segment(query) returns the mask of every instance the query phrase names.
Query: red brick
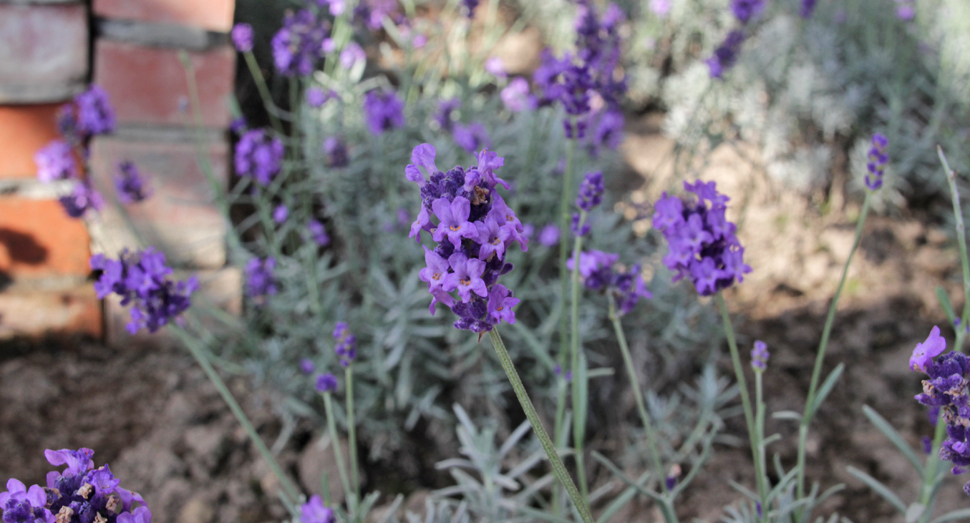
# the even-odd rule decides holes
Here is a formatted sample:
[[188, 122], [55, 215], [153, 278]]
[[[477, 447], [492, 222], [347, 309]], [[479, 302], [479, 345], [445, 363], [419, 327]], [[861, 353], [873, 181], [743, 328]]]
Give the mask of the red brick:
[[44, 104], [42, 105], [0, 106], [0, 143], [4, 144], [0, 149], [0, 178], [32, 178], [36, 176], [35, 152], [59, 136], [56, 125], [56, 113], [61, 104]]
[[[219, 270], [192, 271], [176, 271], [171, 278], [180, 281], [194, 275], [199, 279], [200, 289], [193, 294], [191, 308], [185, 314], [198, 314], [197, 310], [217, 308], [235, 315], [240, 314], [242, 305], [242, 275], [240, 269], [231, 267]], [[133, 345], [170, 344], [176, 341], [176, 337], [166, 327], [153, 334], [144, 329], [133, 335], [128, 332], [126, 327], [130, 319], [130, 308], [120, 304], [120, 299], [114, 295], [104, 300], [106, 332], [106, 342], [110, 345], [118, 347], [128, 347]], [[224, 331], [228, 328], [223, 322], [214, 320], [210, 315], [197, 315], [205, 327], [215, 332]]]
[[14, 285], [3, 290], [0, 294], [0, 339], [7, 339], [15, 337], [29, 337], [33, 338], [49, 335], [71, 335], [82, 334], [98, 338], [103, 335], [102, 308], [91, 283], [85, 282], [58, 288], [38, 287]]
[[[187, 267], [218, 268], [224, 266], [226, 259], [225, 237], [226, 221], [216, 206], [210, 183], [198, 164], [195, 145], [187, 141], [134, 139], [106, 136], [96, 138], [92, 144], [91, 167], [94, 184], [110, 203], [116, 198], [112, 181], [116, 166], [120, 161], [129, 160], [135, 163], [140, 171], [149, 177], [153, 193], [149, 199], [125, 207], [141, 237], [147, 243], [165, 251], [171, 264]], [[103, 229], [93, 233], [108, 254], [113, 256], [124, 247], [137, 248], [138, 244], [128, 225], [114, 205], [108, 205], [102, 213]], [[213, 168], [221, 187], [226, 187], [229, 147], [224, 139], [206, 144]]]
[[83, 4], [55, 5], [25, 5], [0, 3], [0, 102], [32, 102], [53, 101], [62, 99], [81, 88], [88, 71], [88, 20], [86, 8]]
[[[190, 122], [190, 113], [184, 110], [188, 102], [188, 87], [185, 70], [179, 58], [179, 50], [147, 47], [134, 44], [100, 39], [96, 43], [94, 81], [107, 91], [115, 108], [118, 124], [185, 126]], [[231, 47], [224, 46], [212, 50], [197, 52], [188, 52], [195, 71], [204, 126], [224, 129], [228, 124], [230, 115], [226, 101], [232, 92], [235, 66], [235, 52]]]
[[232, 25], [235, 0], [94, 0], [93, 5], [94, 12], [99, 16], [107, 18], [168, 23], [201, 27], [213, 31], [228, 32]]
[[0, 272], [6, 273], [15, 279], [26, 278], [40, 278], [72, 275], [83, 276], [89, 274], [90, 240], [84, 222], [69, 217], [57, 200], [31, 200], [16, 198], [0, 198]]

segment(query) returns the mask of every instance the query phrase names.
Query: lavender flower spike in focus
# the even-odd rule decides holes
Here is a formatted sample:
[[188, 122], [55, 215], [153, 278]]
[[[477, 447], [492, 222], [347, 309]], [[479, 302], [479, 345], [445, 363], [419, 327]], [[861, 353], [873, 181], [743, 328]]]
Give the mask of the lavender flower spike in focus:
[[150, 247], [142, 251], [132, 253], [126, 250], [121, 255], [118, 260], [112, 260], [100, 254], [92, 256], [90, 263], [92, 269], [102, 271], [101, 275], [94, 285], [98, 298], [102, 299], [113, 293], [122, 298], [121, 305], [131, 305], [131, 319], [126, 328], [133, 334], [142, 328], [147, 328], [151, 332], [155, 332], [170, 321], [174, 320], [189, 307], [191, 294], [198, 289], [198, 282], [194, 276], [183, 282], [173, 282], [166, 278], [173, 272], [166, 264], [164, 254]]
[[114, 179], [114, 183], [119, 199], [122, 203], [129, 204], [136, 203], [144, 200], [151, 195], [151, 189], [148, 185], [147, 178], [143, 176], [132, 162], [125, 161], [118, 164]]
[[[970, 359], [964, 354], [956, 351], [948, 353], [936, 359], [946, 348], [946, 342], [940, 335], [940, 327], [934, 326], [927, 339], [916, 347], [910, 360], [910, 368], [926, 373], [929, 379], [922, 381], [923, 392], [915, 397], [918, 402], [930, 408], [942, 410], [942, 419], [946, 424], [946, 438], [943, 442], [939, 455], [941, 460], [949, 461], [954, 465], [952, 471], [955, 476], [970, 470], [970, 428], [970, 388], [967, 383], [970, 378]], [[965, 492], [970, 496], [970, 481], [963, 486]]]
[[[410, 236], [420, 241], [422, 231], [432, 232], [433, 240], [440, 243], [433, 249], [425, 248], [425, 260], [428, 266], [418, 276], [428, 284], [428, 289], [432, 296], [431, 309], [433, 315], [437, 303], [448, 305], [459, 318], [454, 324], [456, 328], [481, 333], [489, 331], [502, 320], [513, 324], [515, 319], [512, 307], [519, 302], [506, 287], [498, 283], [500, 276], [510, 271], [513, 266], [505, 261], [510, 245], [517, 242], [525, 250], [524, 226], [497, 192], [498, 186], [508, 187], [508, 183], [495, 175], [495, 169], [504, 165], [504, 159], [485, 149], [477, 154], [478, 165], [467, 168], [457, 166], [443, 174], [435, 165], [436, 150], [429, 144], [421, 144], [412, 151], [412, 163], [405, 168], [406, 178], [420, 186], [422, 208], [411, 228]], [[438, 218], [435, 225], [432, 217]], [[457, 292], [458, 300], [452, 295]]]
[[665, 192], [655, 206], [656, 211], [653, 217], [653, 226], [662, 232], [669, 245], [669, 252], [662, 262], [674, 273], [673, 282], [686, 277], [690, 278], [699, 294], [708, 296], [733, 285], [734, 281], [742, 282], [744, 274], [751, 272], [751, 268], [743, 262], [743, 248], [735, 235], [736, 226], [725, 217], [727, 197], [717, 192], [714, 182], [705, 183], [701, 181], [691, 184], [685, 181], [684, 188], [698, 197], [696, 202], [686, 201], [674, 196], [668, 196]]
[[588, 173], [585, 177], [580, 186], [576, 203], [579, 208], [586, 212], [590, 212], [595, 207], [599, 205], [602, 201], [602, 197], [605, 189], [602, 172], [598, 171]]
[[29, 488], [17, 479], [10, 479], [6, 484], [7, 491], [0, 493], [0, 508], [3, 523], [72, 523], [89, 522], [150, 523], [151, 513], [141, 496], [120, 486], [121, 481], [113, 475], [107, 464], [95, 469], [92, 449], [83, 448], [76, 450], [45, 450], [45, 456], [50, 464], [56, 467], [66, 465], [67, 469], [50, 471], [46, 477], [46, 488], [35, 484]]
[[767, 362], [770, 356], [766, 343], [760, 340], [755, 340], [754, 347], [751, 352], [751, 367], [757, 372], [764, 372], [767, 367]]
[[348, 325], [343, 322], [338, 322], [333, 332], [333, 336], [336, 343], [335, 348], [335, 352], [340, 359], [340, 363], [343, 367], [347, 367], [356, 359], [357, 351], [356, 336], [350, 332]]
[[877, 133], [872, 136], [871, 143], [871, 147], [868, 153], [867, 170], [865, 177], [865, 183], [868, 188], [874, 191], [878, 189], [882, 186], [885, 167], [889, 159], [886, 150], [888, 146], [888, 139], [880, 133]]

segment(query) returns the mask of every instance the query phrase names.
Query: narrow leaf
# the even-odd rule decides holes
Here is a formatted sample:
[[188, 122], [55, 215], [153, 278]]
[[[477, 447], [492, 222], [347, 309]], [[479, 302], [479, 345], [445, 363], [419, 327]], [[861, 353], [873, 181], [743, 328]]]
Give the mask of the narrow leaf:
[[856, 478], [863, 482], [900, 512], [904, 516], [906, 513], [906, 507], [900, 499], [886, 486], [868, 474], [852, 466], [848, 466], [847, 471]]
[[914, 468], [922, 479], [924, 476], [924, 468], [916, 453], [912, 448], [892, 426], [892, 425], [873, 409], [867, 405], [863, 405], [863, 413], [876, 428], [904, 455]]

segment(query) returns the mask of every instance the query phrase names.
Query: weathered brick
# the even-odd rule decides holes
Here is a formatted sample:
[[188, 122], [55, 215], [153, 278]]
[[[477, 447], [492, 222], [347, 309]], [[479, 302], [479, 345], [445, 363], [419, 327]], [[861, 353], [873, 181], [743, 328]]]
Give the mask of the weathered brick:
[[[194, 271], [175, 271], [171, 277], [175, 280], [183, 280], [193, 275], [199, 279], [200, 289], [193, 294], [192, 306], [186, 314], [191, 314], [200, 319], [203, 325], [213, 331], [224, 331], [229, 328], [223, 323], [215, 320], [209, 315], [204, 314], [205, 309], [217, 308], [235, 315], [240, 313], [242, 305], [242, 272], [237, 268], [231, 267], [218, 270]], [[143, 330], [133, 335], [128, 332], [126, 327], [130, 320], [129, 307], [120, 305], [120, 299], [115, 296], [110, 296], [104, 300], [106, 335], [106, 342], [110, 345], [120, 347], [164, 343], [172, 343], [176, 338], [164, 328], [153, 334]]]
[[70, 218], [57, 200], [30, 200], [18, 198], [0, 198], [0, 273], [6, 273], [11, 279], [34, 278], [43, 278], [73, 275], [83, 276], [89, 274], [90, 241], [85, 225], [81, 220]]
[[102, 308], [91, 283], [82, 281], [74, 284], [54, 287], [15, 284], [0, 291], [0, 339], [19, 337], [36, 338], [49, 335], [73, 335], [82, 334], [97, 338], [103, 335]]
[[32, 103], [62, 100], [83, 89], [88, 70], [88, 21], [86, 7], [82, 4], [50, 5], [25, 5], [0, 2], [0, 103]]
[[94, 0], [93, 5], [94, 12], [99, 16], [108, 18], [154, 22], [163, 22], [200, 27], [214, 31], [226, 32], [232, 27], [233, 13], [235, 4], [234, 0]]
[[[149, 47], [135, 44], [98, 39], [95, 50], [94, 81], [107, 91], [115, 108], [118, 125], [160, 125], [183, 126], [191, 122], [188, 106], [189, 96], [185, 69], [179, 58], [180, 50]], [[187, 52], [194, 68], [200, 101], [203, 124], [208, 127], [224, 128], [228, 125], [230, 114], [226, 102], [233, 89], [235, 62], [235, 51], [227, 45], [207, 51]]]
[[52, 140], [59, 137], [56, 124], [56, 113], [61, 104], [56, 104], [20, 105], [0, 106], [0, 145], [0, 179], [19, 178], [35, 178], [37, 169], [33, 155]]
[[[126, 160], [134, 162], [140, 171], [149, 177], [153, 195], [140, 203], [125, 206], [133, 225], [146, 245], [154, 245], [165, 252], [175, 266], [195, 268], [220, 268], [226, 261], [225, 235], [226, 220], [214, 204], [215, 199], [209, 179], [198, 165], [195, 144], [191, 141], [134, 139], [118, 136], [96, 137], [92, 144], [91, 167], [93, 182], [110, 203], [116, 199], [112, 182], [117, 163]], [[102, 224], [91, 232], [97, 240], [95, 244], [103, 247], [107, 254], [114, 256], [123, 248], [137, 248], [139, 244], [124, 217], [115, 205], [107, 205], [102, 214]], [[229, 146], [223, 138], [205, 143], [220, 188], [226, 186]]]

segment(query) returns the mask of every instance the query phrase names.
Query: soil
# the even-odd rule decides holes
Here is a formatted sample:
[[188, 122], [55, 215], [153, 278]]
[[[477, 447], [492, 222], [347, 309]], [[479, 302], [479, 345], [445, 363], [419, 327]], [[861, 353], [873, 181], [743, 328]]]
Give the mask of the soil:
[[[214, 389], [188, 354], [175, 347], [114, 349], [82, 341], [74, 343], [23, 344], [0, 347], [0, 478], [16, 477], [28, 483], [41, 483], [49, 467], [43, 457], [43, 449], [88, 447], [96, 450], [95, 464], [108, 463], [124, 485], [145, 495], [158, 523], [282, 521], [287, 515], [275, 496], [275, 481]], [[818, 415], [809, 436], [808, 477], [825, 488], [841, 482], [848, 486], [825, 503], [819, 515], [840, 514], [857, 523], [902, 521], [885, 502], [845, 471], [850, 464], [887, 483], [907, 504], [916, 498], [917, 481], [907, 462], [861, 413], [866, 404], [890, 421], [916, 449], [931, 430], [924, 408], [912, 399], [920, 390], [920, 377], [906, 367], [913, 347], [927, 336], [932, 325], [947, 323], [934, 291], [941, 285], [957, 306], [962, 306], [958, 256], [933, 209], [897, 209], [887, 216], [870, 215], [838, 309], [825, 364], [826, 372], [844, 362], [845, 373]], [[727, 148], [715, 152], [714, 161], [696, 176], [716, 180], [720, 189], [734, 196], [731, 218], [741, 223], [740, 237], [754, 272], [727, 294], [742, 348], [759, 338], [773, 351], [764, 383], [769, 411], [801, 410], [827, 308], [851, 245], [862, 196], [840, 189], [827, 191], [825, 200], [785, 191]], [[713, 458], [679, 503], [682, 519], [719, 520], [725, 507], [741, 497], [729, 485], [730, 479], [751, 487], [752, 470], [748, 448], [718, 445]], [[672, 182], [665, 159], [672, 144], [659, 135], [655, 116], [632, 123], [623, 150], [632, 169], [648, 183], [630, 195], [633, 203], [650, 202]], [[330, 467], [326, 443], [308, 423], [300, 423], [279, 458], [305, 488], [313, 488], [316, 471]], [[248, 380], [235, 377], [230, 385], [269, 444], [283, 429], [272, 409], [273, 391], [253, 388]], [[795, 422], [768, 420], [768, 434], [778, 432], [783, 438], [768, 449], [788, 465], [795, 460]], [[940, 493], [938, 513], [968, 505], [957, 478], [948, 478]], [[638, 501], [612, 521], [655, 521], [658, 516], [645, 501]], [[727, 433], [744, 436], [743, 420], [732, 418]], [[721, 371], [730, 376], [729, 360], [723, 357]], [[413, 507], [427, 491], [412, 494]]]

